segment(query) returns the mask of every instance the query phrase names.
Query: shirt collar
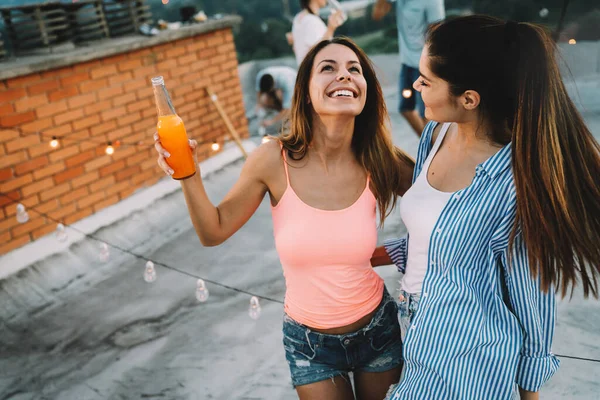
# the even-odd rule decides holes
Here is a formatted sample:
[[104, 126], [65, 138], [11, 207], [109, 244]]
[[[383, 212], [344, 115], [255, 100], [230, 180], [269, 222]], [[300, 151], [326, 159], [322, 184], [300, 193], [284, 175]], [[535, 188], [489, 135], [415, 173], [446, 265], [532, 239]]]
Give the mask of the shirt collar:
[[512, 153], [511, 150], [511, 142], [502, 148], [495, 154], [483, 163], [478, 165], [476, 169], [478, 173], [480, 171], [486, 173], [490, 178], [494, 178], [508, 168], [511, 164]]

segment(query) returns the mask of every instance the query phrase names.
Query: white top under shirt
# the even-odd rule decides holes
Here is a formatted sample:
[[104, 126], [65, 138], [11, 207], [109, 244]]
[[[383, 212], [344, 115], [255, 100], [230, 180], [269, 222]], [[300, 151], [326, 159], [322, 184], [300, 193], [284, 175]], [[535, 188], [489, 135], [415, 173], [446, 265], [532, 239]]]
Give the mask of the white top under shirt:
[[293, 41], [293, 47], [298, 65], [300, 65], [306, 55], [314, 45], [321, 41], [327, 31], [327, 26], [320, 17], [306, 11], [302, 11], [296, 15], [293, 21], [292, 31]]
[[437, 152], [451, 124], [444, 124], [434, 145], [424, 164], [421, 172], [412, 186], [402, 198], [400, 206], [401, 217], [407, 228], [410, 238], [408, 242], [407, 263], [401, 286], [404, 291], [413, 294], [421, 293], [423, 282], [427, 269], [429, 254], [430, 239], [435, 225], [443, 210], [453, 193], [442, 192], [432, 187], [427, 178], [428, 170], [432, 160]]

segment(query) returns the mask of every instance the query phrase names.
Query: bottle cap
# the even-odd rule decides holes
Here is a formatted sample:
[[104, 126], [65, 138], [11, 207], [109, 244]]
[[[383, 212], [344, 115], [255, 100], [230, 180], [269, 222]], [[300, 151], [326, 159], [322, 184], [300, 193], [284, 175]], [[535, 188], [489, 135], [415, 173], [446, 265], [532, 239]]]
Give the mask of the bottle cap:
[[153, 85], [153, 86], [157, 86], [164, 85], [164, 80], [163, 76], [158, 76], [153, 78], [152, 77], [151, 81]]

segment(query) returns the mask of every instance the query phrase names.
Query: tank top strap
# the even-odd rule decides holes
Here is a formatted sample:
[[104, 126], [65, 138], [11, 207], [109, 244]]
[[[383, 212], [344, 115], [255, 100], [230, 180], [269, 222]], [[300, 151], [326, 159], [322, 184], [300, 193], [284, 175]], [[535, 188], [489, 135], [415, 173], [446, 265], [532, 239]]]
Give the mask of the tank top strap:
[[288, 167], [286, 152], [286, 151], [283, 146], [283, 144], [280, 140], [280, 144], [281, 152], [283, 158], [284, 168], [286, 176], [286, 180], [288, 187], [290, 184], [290, 183]]

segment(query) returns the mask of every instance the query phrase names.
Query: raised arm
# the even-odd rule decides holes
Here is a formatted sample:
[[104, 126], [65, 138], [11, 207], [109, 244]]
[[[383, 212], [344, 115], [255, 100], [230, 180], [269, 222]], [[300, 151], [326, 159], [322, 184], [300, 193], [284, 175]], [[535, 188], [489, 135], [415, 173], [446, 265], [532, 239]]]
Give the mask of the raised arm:
[[[242, 169], [239, 179], [218, 206], [213, 205], [206, 192], [199, 171], [192, 177], [180, 181], [193, 225], [202, 244], [206, 246], [215, 246], [221, 244], [243, 226], [253, 214], [261, 203], [268, 188], [266, 182], [267, 175], [275, 168], [271, 164], [275, 158], [279, 147], [277, 143], [266, 143], [250, 154]], [[164, 158], [164, 150], [157, 141], [156, 148], [159, 153], [158, 164], [165, 172], [169, 173], [168, 158]], [[195, 140], [190, 142], [194, 155], [196, 146]]]

